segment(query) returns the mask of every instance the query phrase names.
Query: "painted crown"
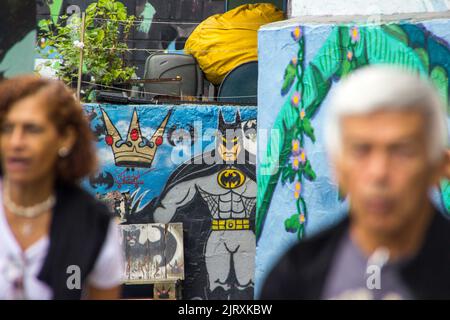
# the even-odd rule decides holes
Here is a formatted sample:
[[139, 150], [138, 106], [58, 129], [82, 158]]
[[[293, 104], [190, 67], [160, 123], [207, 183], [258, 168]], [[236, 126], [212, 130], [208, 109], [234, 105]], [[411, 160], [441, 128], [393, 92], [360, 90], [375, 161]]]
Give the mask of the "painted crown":
[[142, 134], [136, 109], [134, 109], [131, 121], [129, 127], [126, 140], [123, 139], [105, 111], [101, 109], [106, 130], [105, 142], [111, 147], [114, 155], [115, 163], [118, 166], [135, 167], [151, 167], [154, 158], [158, 147], [163, 143], [163, 136], [171, 111], [168, 112], [168, 113], [158, 128], [150, 139], [145, 138]]

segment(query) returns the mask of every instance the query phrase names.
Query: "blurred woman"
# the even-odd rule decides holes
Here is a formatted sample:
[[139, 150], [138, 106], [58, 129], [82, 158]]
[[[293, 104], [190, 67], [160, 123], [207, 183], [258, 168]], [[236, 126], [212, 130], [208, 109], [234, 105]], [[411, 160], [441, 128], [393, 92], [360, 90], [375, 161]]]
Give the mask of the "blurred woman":
[[0, 229], [0, 299], [117, 299], [120, 292], [122, 257], [117, 230], [106, 208], [78, 186], [80, 181], [96, 169], [96, 157], [90, 129], [81, 106], [74, 98], [73, 94], [62, 82], [29, 76], [22, 76], [0, 82], [0, 157], [1, 165], [0, 188]]

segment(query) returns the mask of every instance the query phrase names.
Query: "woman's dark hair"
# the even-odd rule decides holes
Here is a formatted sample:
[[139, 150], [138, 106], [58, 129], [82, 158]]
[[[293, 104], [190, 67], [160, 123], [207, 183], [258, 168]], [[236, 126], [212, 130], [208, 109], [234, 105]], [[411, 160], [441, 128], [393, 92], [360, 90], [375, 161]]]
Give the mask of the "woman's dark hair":
[[65, 133], [68, 128], [73, 128], [76, 135], [76, 140], [72, 149], [68, 156], [62, 158], [58, 158], [56, 168], [56, 180], [66, 183], [77, 183], [84, 177], [91, 174], [96, 169], [97, 161], [92, 131], [90, 129], [88, 119], [84, 113], [81, 105], [75, 98], [74, 93], [61, 81], [42, 78], [31, 75], [26, 75], [0, 81], [0, 124], [2, 124], [7, 114], [13, 105], [20, 100], [38, 93], [46, 96], [45, 105], [50, 120], [55, 126], [60, 133]]

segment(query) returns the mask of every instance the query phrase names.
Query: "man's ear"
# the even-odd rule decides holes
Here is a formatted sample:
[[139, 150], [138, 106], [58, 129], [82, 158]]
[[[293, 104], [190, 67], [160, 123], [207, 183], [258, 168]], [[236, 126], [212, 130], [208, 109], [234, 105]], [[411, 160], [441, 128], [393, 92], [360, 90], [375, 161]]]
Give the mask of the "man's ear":
[[450, 180], [450, 149], [447, 149], [441, 159], [438, 160], [434, 166], [432, 170], [433, 171], [433, 175], [431, 177], [432, 181], [431, 181], [433, 186], [435, 186], [439, 187], [442, 179], [446, 179]]

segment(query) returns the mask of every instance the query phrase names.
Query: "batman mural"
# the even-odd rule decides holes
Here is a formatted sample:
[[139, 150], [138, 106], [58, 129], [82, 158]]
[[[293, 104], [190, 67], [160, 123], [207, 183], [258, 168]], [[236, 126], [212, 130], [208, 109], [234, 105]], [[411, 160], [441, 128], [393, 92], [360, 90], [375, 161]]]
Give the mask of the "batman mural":
[[221, 112], [219, 114], [215, 148], [194, 157], [177, 168], [169, 178], [160, 196], [154, 199], [141, 211], [129, 217], [142, 221], [146, 219], [159, 223], [183, 222], [185, 238], [185, 268], [187, 276], [183, 286], [185, 299], [253, 299], [253, 278], [255, 246], [254, 222], [256, 198], [255, 156], [244, 148], [243, 124], [238, 111], [233, 122], [226, 122]]
[[110, 189], [114, 184], [114, 179], [111, 173], [107, 172], [105, 172], [89, 178], [89, 182], [92, 187], [95, 188], [100, 185], [105, 185], [106, 187], [106, 189]]
[[[124, 265], [124, 274], [129, 286], [125, 286], [127, 297], [139, 297], [138, 289], [152, 292], [152, 286], [143, 284], [146, 279], [159, 280], [157, 273], [159, 255], [150, 258], [151, 254], [142, 254], [140, 245], [148, 246], [161, 238], [158, 230], [149, 226], [155, 223], [166, 226], [176, 239], [176, 254], [171, 258], [170, 244], [166, 236], [166, 264], [158, 271], [171, 279], [181, 279], [181, 298], [186, 299], [253, 299], [255, 240], [254, 228], [256, 193], [255, 163], [256, 141], [256, 108], [248, 106], [237, 107], [233, 106], [151, 105], [144, 106], [100, 105], [85, 105], [86, 111], [90, 116], [92, 131], [102, 127], [97, 138], [97, 148], [100, 161], [100, 170], [92, 179], [83, 181], [83, 186], [107, 204], [116, 215], [122, 231], [135, 231], [136, 227], [147, 225], [147, 229], [135, 233], [121, 232], [122, 240], [130, 243], [123, 250], [129, 250], [130, 266]], [[171, 232], [175, 224], [178, 228]]]

